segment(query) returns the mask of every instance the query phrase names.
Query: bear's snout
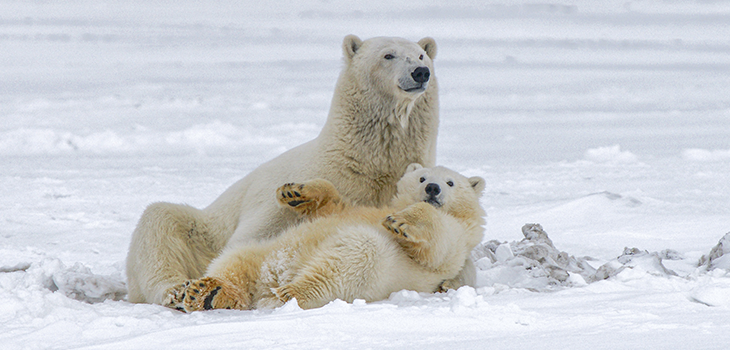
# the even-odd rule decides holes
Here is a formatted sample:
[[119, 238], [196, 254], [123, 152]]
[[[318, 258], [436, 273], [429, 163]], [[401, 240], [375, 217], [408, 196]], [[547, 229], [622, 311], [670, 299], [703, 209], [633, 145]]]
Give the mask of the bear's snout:
[[430, 76], [430, 72], [429, 68], [424, 66], [425, 67], [419, 67], [414, 70], [411, 74], [411, 75], [414, 80], [415, 81], [419, 83], [424, 83], [429, 81]]
[[426, 194], [427, 194], [430, 196], [437, 196], [441, 191], [439, 185], [434, 183], [430, 183], [426, 186], [425, 190]]
[[424, 200], [425, 202], [430, 204], [439, 209], [442, 205], [441, 199], [439, 197], [441, 190], [439, 185], [435, 183], [428, 183], [425, 188], [425, 192], [427, 196]]

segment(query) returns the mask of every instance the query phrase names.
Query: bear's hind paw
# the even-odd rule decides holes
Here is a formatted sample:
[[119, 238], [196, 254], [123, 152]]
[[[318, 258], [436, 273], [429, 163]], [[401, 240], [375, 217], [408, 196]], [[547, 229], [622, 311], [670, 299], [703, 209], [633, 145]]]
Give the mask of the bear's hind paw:
[[241, 298], [242, 296], [238, 288], [222, 280], [212, 277], [206, 277], [196, 280], [191, 280], [172, 288], [168, 292], [168, 299], [164, 305], [181, 311], [187, 312], [216, 309], [238, 309], [243, 310], [247, 309], [246, 304]]

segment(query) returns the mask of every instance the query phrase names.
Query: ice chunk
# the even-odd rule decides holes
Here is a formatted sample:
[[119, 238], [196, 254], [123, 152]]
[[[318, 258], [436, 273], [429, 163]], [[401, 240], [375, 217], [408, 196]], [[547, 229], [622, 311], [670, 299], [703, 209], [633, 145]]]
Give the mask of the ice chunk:
[[503, 244], [499, 246], [498, 246], [495, 252], [495, 256], [497, 261], [500, 262], [504, 262], [509, 260], [514, 257], [514, 255], [512, 251], [508, 245], [504, 244]]
[[522, 228], [522, 233], [525, 238], [518, 242], [502, 243], [495, 241], [486, 242], [476, 248], [472, 255], [477, 258], [478, 280], [480, 286], [493, 286], [498, 284], [538, 291], [552, 290], [561, 286], [585, 285], [587, 279], [591, 281], [596, 270], [587, 263], [585, 258], [577, 258], [555, 248], [552, 241], [540, 224], [525, 224]]
[[716, 246], [712, 248], [709, 254], [701, 257], [698, 266], [704, 267], [708, 270], [712, 270], [718, 268], [728, 270], [730, 270], [730, 232], [727, 232], [720, 240]]

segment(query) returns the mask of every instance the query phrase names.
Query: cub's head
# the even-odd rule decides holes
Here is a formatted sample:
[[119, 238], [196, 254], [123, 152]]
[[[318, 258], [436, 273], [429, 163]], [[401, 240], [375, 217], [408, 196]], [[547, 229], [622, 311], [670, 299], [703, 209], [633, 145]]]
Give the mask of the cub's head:
[[416, 43], [405, 39], [392, 37], [377, 37], [363, 41], [355, 35], [348, 35], [343, 42], [343, 52], [347, 68], [350, 73], [350, 79], [357, 79], [362, 86], [375, 91], [382, 96], [393, 96], [403, 99], [413, 100], [425, 92], [434, 81], [434, 69], [432, 61], [436, 54], [436, 42], [431, 38], [427, 37], [420, 40]]
[[482, 216], [483, 212], [478, 202], [485, 187], [485, 182], [483, 178], [477, 176], [468, 178], [450, 169], [440, 166], [429, 168], [423, 168], [420, 164], [414, 163], [408, 166], [405, 174], [397, 184], [397, 195], [392, 205], [399, 207], [419, 202], [425, 202], [456, 216], [470, 215], [478, 213]]

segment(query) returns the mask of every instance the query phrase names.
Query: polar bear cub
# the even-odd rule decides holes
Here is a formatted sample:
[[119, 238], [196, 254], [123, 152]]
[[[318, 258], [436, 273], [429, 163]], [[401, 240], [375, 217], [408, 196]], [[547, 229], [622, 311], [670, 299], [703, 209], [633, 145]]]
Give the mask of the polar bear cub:
[[188, 312], [220, 308], [237, 309], [274, 308], [294, 298], [302, 308], [316, 308], [338, 298], [349, 302], [361, 298], [369, 302], [386, 299], [391, 293], [405, 289], [421, 292], [435, 292], [444, 281], [454, 278], [462, 268], [468, 255], [483, 237], [484, 212], [478, 201], [484, 188], [484, 180], [479, 177], [467, 178], [445, 167], [424, 168], [418, 164], [411, 164], [397, 185], [397, 194], [390, 206], [381, 208], [353, 205], [345, 201], [329, 181], [318, 179], [302, 183], [288, 183], [276, 190], [279, 205], [303, 217], [304, 222], [289, 229], [273, 241], [227, 251], [208, 268], [206, 277], [189, 281], [169, 289], [164, 305]]

